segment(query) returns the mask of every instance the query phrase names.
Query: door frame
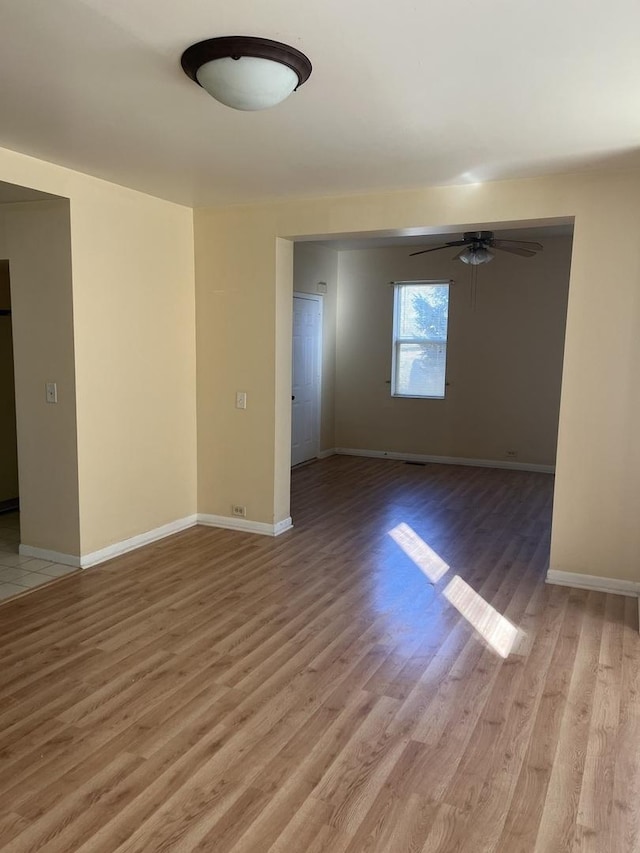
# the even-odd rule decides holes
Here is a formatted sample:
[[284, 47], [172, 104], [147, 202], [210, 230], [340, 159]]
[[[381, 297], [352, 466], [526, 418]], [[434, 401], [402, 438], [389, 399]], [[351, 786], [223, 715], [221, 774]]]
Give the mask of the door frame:
[[[315, 426], [316, 440], [316, 459], [320, 455], [321, 435], [322, 403], [323, 355], [324, 315], [324, 300], [322, 294], [302, 292], [294, 290], [292, 294], [292, 305], [295, 298], [301, 298], [317, 302], [319, 313], [319, 325], [317, 361], [316, 414], [316, 422]], [[292, 348], [292, 368], [293, 366], [293, 346]], [[290, 442], [290, 454], [291, 452], [291, 440]]]

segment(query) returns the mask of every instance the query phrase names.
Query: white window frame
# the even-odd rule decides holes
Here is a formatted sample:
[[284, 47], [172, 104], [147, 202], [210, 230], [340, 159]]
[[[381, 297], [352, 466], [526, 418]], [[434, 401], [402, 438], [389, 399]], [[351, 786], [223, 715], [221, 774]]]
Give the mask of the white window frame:
[[445, 387], [442, 395], [428, 395], [406, 394], [399, 393], [396, 389], [397, 381], [397, 370], [399, 366], [399, 356], [400, 346], [404, 344], [417, 344], [421, 345], [435, 342], [425, 337], [401, 337], [399, 333], [400, 317], [399, 304], [401, 291], [406, 288], [429, 285], [440, 286], [446, 285], [448, 289], [447, 303], [450, 308], [450, 280], [420, 280], [416, 281], [398, 281], [392, 283], [394, 288], [393, 315], [392, 373], [391, 382], [391, 396], [408, 399], [429, 399], [436, 400], [445, 399], [447, 383], [446, 378], [448, 347], [448, 328], [449, 318], [447, 313], [447, 326], [445, 342], [437, 342], [439, 346], [445, 345]]

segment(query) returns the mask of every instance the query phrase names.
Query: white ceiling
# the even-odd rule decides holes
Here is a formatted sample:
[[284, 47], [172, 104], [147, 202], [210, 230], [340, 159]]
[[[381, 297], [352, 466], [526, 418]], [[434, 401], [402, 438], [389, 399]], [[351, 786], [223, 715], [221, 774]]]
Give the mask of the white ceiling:
[[[236, 0], [232, 3], [207, 0], [0, 0], [0, 145], [190, 205], [226, 203], [295, 195], [330, 195], [387, 188], [471, 182], [597, 167], [640, 165], [640, 2], [617, 0], [614, 5], [597, 0], [449, 0], [325, 0], [321, 2]], [[242, 113], [220, 106], [183, 74], [179, 62], [184, 47], [203, 38], [230, 34], [259, 35], [289, 43], [307, 54], [315, 67], [308, 83], [281, 105], [265, 112]]]

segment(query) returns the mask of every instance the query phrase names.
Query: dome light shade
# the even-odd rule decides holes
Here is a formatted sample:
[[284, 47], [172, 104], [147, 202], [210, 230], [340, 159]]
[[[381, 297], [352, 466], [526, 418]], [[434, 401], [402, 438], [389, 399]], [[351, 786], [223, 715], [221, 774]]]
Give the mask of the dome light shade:
[[182, 54], [181, 64], [186, 74], [220, 102], [237, 110], [259, 110], [273, 106], [281, 102], [308, 79], [312, 69], [311, 63], [306, 56], [299, 51], [282, 43], [255, 37], [232, 36], [206, 40], [193, 45]]
[[474, 265], [474, 266], [489, 263], [496, 256], [489, 249], [482, 247], [469, 247], [458, 255], [459, 260], [463, 261], [464, 263]]
[[281, 102], [293, 92], [298, 84], [298, 77], [292, 69], [273, 61], [254, 57], [243, 57], [237, 60], [230, 57], [226, 57], [203, 64], [197, 73], [197, 82], [218, 101], [235, 109], [244, 110], [259, 110], [273, 106]]

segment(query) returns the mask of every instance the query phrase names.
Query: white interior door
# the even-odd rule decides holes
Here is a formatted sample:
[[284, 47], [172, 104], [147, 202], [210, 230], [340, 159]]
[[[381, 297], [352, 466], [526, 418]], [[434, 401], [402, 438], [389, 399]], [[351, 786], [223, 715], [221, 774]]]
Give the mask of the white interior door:
[[321, 352], [321, 317], [322, 305], [320, 296], [295, 295], [293, 301], [292, 401], [292, 441], [291, 464], [295, 465], [316, 457], [319, 450], [320, 378]]

